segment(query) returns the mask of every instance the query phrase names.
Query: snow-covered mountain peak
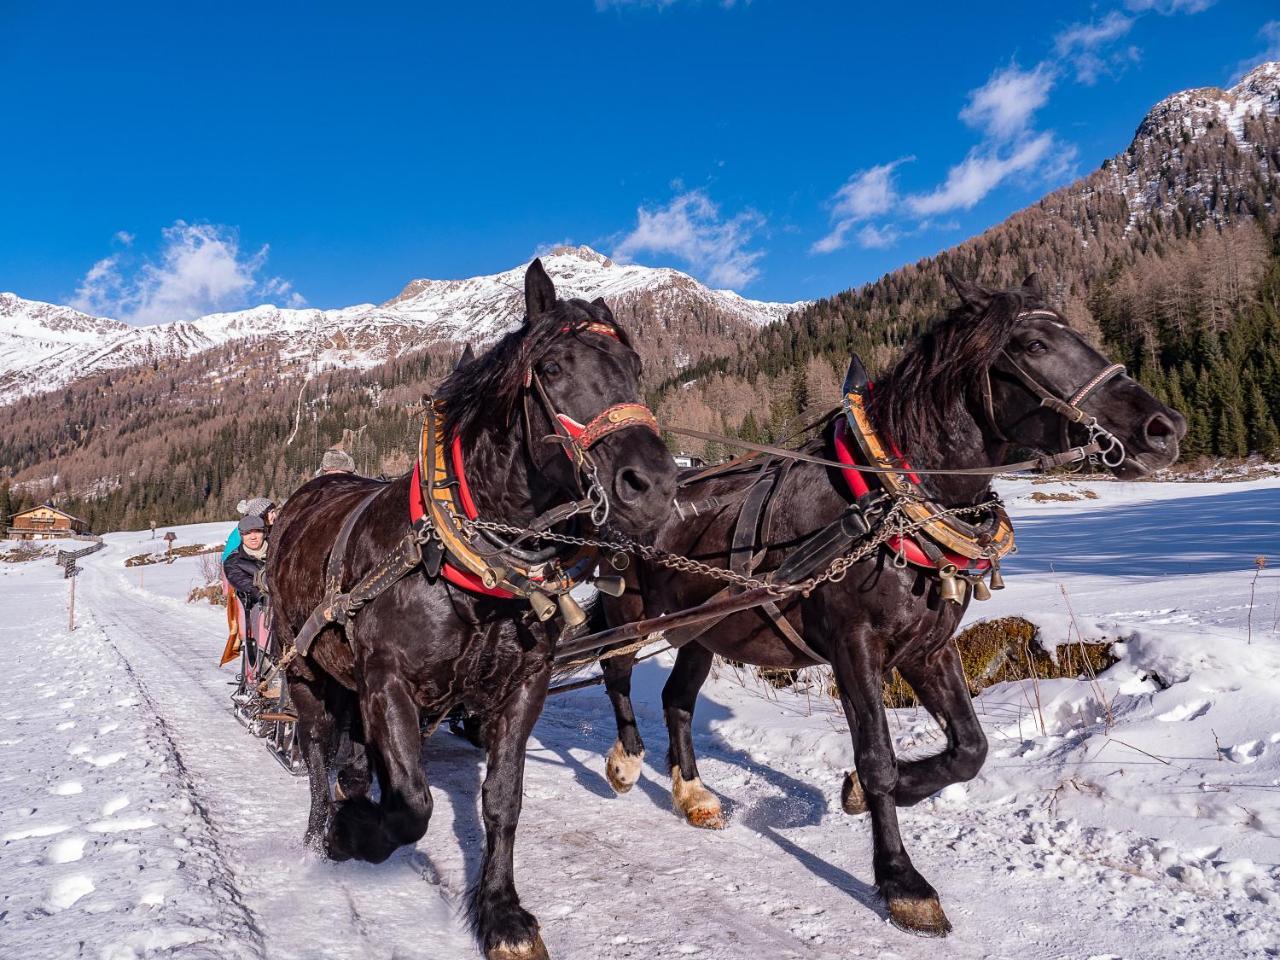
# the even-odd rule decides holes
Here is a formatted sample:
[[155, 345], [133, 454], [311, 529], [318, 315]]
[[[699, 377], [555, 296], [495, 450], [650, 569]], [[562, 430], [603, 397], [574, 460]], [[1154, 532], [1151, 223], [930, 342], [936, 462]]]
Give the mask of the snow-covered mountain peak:
[[[54, 389], [94, 373], [169, 358], [181, 358], [238, 340], [273, 341], [282, 360], [302, 360], [327, 366], [367, 367], [414, 349], [441, 342], [488, 343], [516, 325], [524, 315], [524, 278], [527, 262], [500, 273], [455, 280], [416, 279], [395, 297], [381, 305], [365, 304], [331, 310], [282, 308], [270, 304], [143, 328], [92, 317], [69, 308], [23, 300], [12, 294], [0, 294], [0, 402], [18, 395]], [[646, 297], [656, 311], [674, 318], [709, 311], [756, 326], [784, 318], [798, 304], [755, 302], [730, 291], [710, 290], [688, 275], [672, 269], [617, 263], [589, 246], [557, 246], [541, 258], [561, 297], [604, 298], [615, 306]]]
[[1280, 116], [1280, 62], [1273, 61], [1262, 64], [1252, 70], [1235, 85], [1225, 90], [1215, 87], [1196, 88], [1174, 94], [1157, 103], [1148, 113], [1138, 130], [1138, 137], [1161, 135], [1179, 138], [1198, 139], [1216, 127], [1226, 126], [1238, 140], [1243, 140], [1243, 123], [1246, 118], [1259, 115]]
[[28, 337], [66, 343], [84, 342], [101, 335], [129, 329], [126, 325], [114, 320], [94, 317], [69, 307], [25, 299], [10, 292], [0, 292], [0, 337]]

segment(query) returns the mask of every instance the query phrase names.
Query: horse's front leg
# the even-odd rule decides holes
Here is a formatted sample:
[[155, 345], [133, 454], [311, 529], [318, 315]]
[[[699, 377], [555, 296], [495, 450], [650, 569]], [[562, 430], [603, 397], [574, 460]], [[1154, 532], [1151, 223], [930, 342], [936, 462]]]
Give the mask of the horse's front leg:
[[[972, 700], [959, 655], [953, 642], [949, 641], [932, 657], [898, 664], [898, 670], [945, 733], [947, 744], [941, 753], [899, 765], [895, 801], [898, 806], [914, 805], [949, 785], [973, 779], [981, 769], [987, 755], [987, 740], [973, 708]], [[846, 778], [843, 794], [845, 810], [851, 813], [865, 812], [866, 806], [857, 771], [852, 771]]]
[[[614, 711], [618, 737], [606, 756], [606, 778], [615, 791], [620, 794], [630, 791], [640, 777], [644, 754], [644, 745], [638, 727], [631, 698], [631, 678], [637, 654], [630, 654], [602, 659], [600, 663], [607, 693]], [[607, 615], [602, 623], [592, 625], [593, 630], [643, 619], [645, 614], [643, 601], [637, 592], [630, 592], [619, 598], [603, 597], [597, 608]]]
[[482, 789], [482, 813], [486, 831], [486, 849], [481, 872], [469, 905], [470, 923], [489, 960], [546, 960], [547, 956], [536, 918], [522, 908], [515, 888], [513, 858], [515, 834], [522, 804], [523, 778], [527, 741], [545, 700], [550, 670], [543, 670], [519, 687], [501, 711], [489, 722], [487, 770]]
[[832, 644], [832, 667], [854, 738], [855, 762], [872, 820], [874, 850], [873, 859], [875, 880], [888, 906], [892, 923], [907, 932], [930, 936], [943, 936], [952, 929], [941, 907], [935, 889], [917, 872], [902, 843], [895, 802], [899, 773], [882, 697], [884, 646], [867, 627], [860, 627], [847, 644]]
[[698, 694], [709, 673], [714, 657], [711, 651], [694, 641], [680, 648], [670, 676], [661, 694], [670, 741], [668, 760], [673, 782], [673, 797], [676, 808], [692, 825], [709, 829], [722, 829], [725, 825], [719, 798], [703, 785], [698, 773], [692, 736], [692, 717]]
[[358, 695], [363, 727], [375, 766], [380, 788], [380, 802], [376, 805], [363, 793], [347, 797], [337, 807], [326, 838], [328, 854], [335, 859], [355, 858], [379, 864], [401, 846], [417, 842], [426, 832], [433, 804], [422, 761], [422, 744], [418, 707], [408, 682], [389, 659], [371, 658], [365, 665]]
[[633, 653], [600, 660], [606, 690], [615, 714], [618, 736], [606, 757], [606, 776], [613, 789], [620, 794], [630, 791], [640, 777], [644, 754], [644, 746], [638, 727], [631, 698], [631, 677], [637, 655]]

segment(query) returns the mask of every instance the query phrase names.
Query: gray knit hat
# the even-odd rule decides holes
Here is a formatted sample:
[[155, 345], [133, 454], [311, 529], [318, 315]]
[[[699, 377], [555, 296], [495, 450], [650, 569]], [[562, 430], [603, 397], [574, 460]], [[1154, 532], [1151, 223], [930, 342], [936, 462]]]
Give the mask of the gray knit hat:
[[351, 456], [345, 451], [335, 447], [326, 450], [322, 458], [320, 467], [321, 471], [337, 470], [349, 472], [355, 472], [355, 463]]
[[260, 531], [265, 532], [266, 526], [265, 522], [260, 516], [248, 515], [241, 519], [237, 525], [242, 537], [248, 533], [254, 531]]
[[245, 512], [247, 516], [264, 517], [268, 511], [274, 507], [273, 501], [266, 497], [256, 497], [246, 501], [246, 508]]

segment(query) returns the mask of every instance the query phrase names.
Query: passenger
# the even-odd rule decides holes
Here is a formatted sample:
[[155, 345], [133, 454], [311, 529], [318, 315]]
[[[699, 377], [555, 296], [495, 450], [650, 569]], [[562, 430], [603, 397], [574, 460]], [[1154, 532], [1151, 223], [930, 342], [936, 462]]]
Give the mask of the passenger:
[[[242, 500], [237, 504], [237, 512], [241, 517], [250, 516], [256, 516], [261, 517], [265, 520], [268, 530], [272, 525], [278, 510], [270, 499], [262, 496], [250, 499]], [[224, 566], [227, 559], [241, 543], [241, 533], [237, 526], [228, 536], [222, 557]]]
[[255, 606], [263, 601], [263, 596], [255, 581], [255, 576], [265, 565], [267, 547], [266, 540], [266, 524], [262, 517], [247, 515], [238, 523], [241, 542], [223, 563], [224, 574], [244, 607], [247, 622]]
[[326, 450], [322, 458], [320, 468], [317, 475], [340, 474], [353, 474], [356, 470], [356, 466], [352, 457], [345, 450], [336, 447]]

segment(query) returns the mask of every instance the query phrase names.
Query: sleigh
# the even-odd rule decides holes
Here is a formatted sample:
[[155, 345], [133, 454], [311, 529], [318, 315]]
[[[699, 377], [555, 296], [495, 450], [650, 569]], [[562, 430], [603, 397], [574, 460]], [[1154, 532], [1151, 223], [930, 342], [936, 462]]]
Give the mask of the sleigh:
[[299, 776], [307, 773], [296, 734], [296, 714], [289, 696], [287, 676], [271, 628], [270, 605], [260, 603], [249, 613], [224, 578], [223, 583], [227, 596], [229, 619], [234, 616], [234, 636], [239, 638], [239, 669], [235, 690], [231, 697], [234, 715], [253, 735], [263, 740], [272, 756], [293, 775]]

